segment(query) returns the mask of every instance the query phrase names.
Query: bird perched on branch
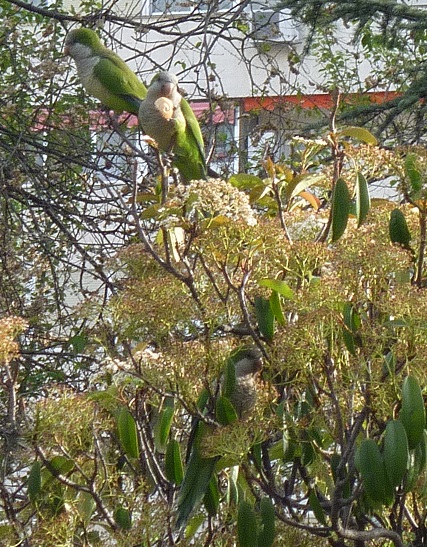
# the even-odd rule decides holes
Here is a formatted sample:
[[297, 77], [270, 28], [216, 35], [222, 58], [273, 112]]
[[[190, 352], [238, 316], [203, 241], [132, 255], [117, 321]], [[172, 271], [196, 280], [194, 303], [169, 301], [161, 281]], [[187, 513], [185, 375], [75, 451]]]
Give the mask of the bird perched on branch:
[[[207, 457], [203, 455], [202, 443], [204, 436], [208, 435], [210, 426], [202, 420], [195, 420], [189, 442], [189, 455], [183, 480], [178, 496], [177, 519], [177, 527], [181, 528], [185, 526], [193, 510], [204, 500], [207, 507], [212, 506], [211, 499], [216, 488], [215, 467], [219, 457]], [[246, 419], [255, 406], [257, 398], [257, 377], [262, 368], [262, 354], [258, 348], [241, 348], [230, 356], [226, 364], [221, 385], [221, 396], [229, 401], [234, 409], [234, 419]], [[207, 396], [199, 406], [202, 412], [207, 403]], [[217, 421], [224, 423], [218, 416], [218, 403], [217, 406]], [[233, 414], [225, 410], [229, 417]], [[228, 407], [223, 404], [221, 408]], [[232, 423], [232, 417], [228, 423]]]
[[[173, 154], [173, 163], [178, 169], [184, 181], [188, 181], [196, 179], [206, 179], [207, 171], [202, 133], [198, 122], [190, 106], [180, 93], [176, 76], [168, 72], [159, 72], [152, 80], [148, 88], [146, 98], [142, 101], [138, 115], [140, 124], [144, 131], [157, 142], [159, 149], [164, 152]], [[165, 104], [172, 106], [172, 116], [169, 110], [164, 109]], [[163, 99], [167, 99], [171, 103], [165, 103]]]
[[134, 114], [138, 114], [141, 101], [145, 98], [147, 90], [145, 85], [141, 82], [137, 76], [121, 58], [111, 50], [104, 46], [98, 36], [93, 30], [85, 28], [78, 28], [70, 31], [66, 36], [64, 53], [74, 59], [80, 81], [87, 92], [102, 102], [104, 106], [118, 113], [125, 111]]

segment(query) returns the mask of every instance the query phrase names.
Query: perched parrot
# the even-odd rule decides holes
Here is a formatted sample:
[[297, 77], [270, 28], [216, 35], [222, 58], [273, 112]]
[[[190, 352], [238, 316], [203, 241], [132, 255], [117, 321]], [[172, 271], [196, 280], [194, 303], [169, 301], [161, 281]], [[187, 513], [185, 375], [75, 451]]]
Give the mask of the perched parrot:
[[[178, 88], [178, 81], [175, 75], [167, 72], [159, 72], [152, 80], [148, 88], [146, 98], [142, 101], [139, 111], [139, 122], [144, 131], [155, 140], [162, 151], [173, 154], [173, 163], [178, 169], [185, 182], [196, 179], [206, 179], [207, 173], [203, 139], [199, 124], [188, 102], [180, 94]], [[166, 104], [158, 101], [163, 98], [168, 99], [173, 104], [173, 111], [172, 116], [167, 115], [162, 107]]]
[[78, 74], [82, 84], [87, 92], [101, 101], [107, 108], [119, 113], [126, 111], [137, 115], [142, 101], [146, 97], [147, 90], [145, 86], [136, 75], [120, 57], [102, 44], [98, 36], [93, 30], [85, 28], [70, 30], [66, 37], [64, 53], [71, 56], [75, 61]]
[[[201, 420], [195, 420], [189, 442], [189, 455], [183, 480], [178, 496], [177, 511], [177, 529], [184, 528], [193, 510], [204, 500], [208, 508], [210, 502], [209, 498], [217, 487], [214, 472], [219, 457], [204, 457], [201, 451], [203, 436], [208, 435], [210, 426]], [[221, 388], [222, 395], [231, 402], [239, 419], [246, 419], [256, 404], [257, 394], [257, 377], [262, 368], [262, 355], [258, 348], [241, 348], [231, 355], [226, 365]], [[230, 371], [235, 371], [231, 378]], [[205, 398], [203, 405], [207, 403]]]

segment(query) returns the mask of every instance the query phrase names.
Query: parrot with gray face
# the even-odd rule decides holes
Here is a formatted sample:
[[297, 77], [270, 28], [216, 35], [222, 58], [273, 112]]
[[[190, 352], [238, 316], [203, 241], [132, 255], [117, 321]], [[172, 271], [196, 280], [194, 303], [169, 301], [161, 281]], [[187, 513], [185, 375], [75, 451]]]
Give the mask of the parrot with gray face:
[[[173, 163], [178, 169], [184, 181], [206, 179], [207, 171], [202, 133], [198, 122], [189, 104], [180, 94], [178, 88], [178, 81], [175, 75], [168, 72], [159, 72], [152, 80], [148, 88], [146, 98], [142, 101], [139, 111], [139, 122], [144, 131], [157, 142], [160, 149], [164, 152], [173, 154]], [[162, 108], [165, 104], [161, 99], [168, 99], [172, 107], [172, 116]]]
[[141, 101], [145, 98], [147, 90], [145, 86], [136, 75], [120, 57], [102, 44], [97, 34], [93, 30], [85, 28], [78, 28], [70, 31], [66, 36], [64, 53], [74, 59], [80, 81], [87, 92], [102, 102], [104, 106], [118, 113], [125, 111], [134, 114], [138, 114]]
[[[209, 506], [209, 498], [212, 489], [216, 489], [215, 465], [220, 457], [205, 457], [201, 449], [203, 437], [209, 434], [210, 426], [201, 420], [195, 419], [189, 442], [189, 455], [183, 480], [178, 496], [177, 511], [177, 528], [181, 529], [185, 526], [193, 510], [204, 500], [207, 507]], [[256, 404], [257, 396], [257, 379], [263, 365], [260, 349], [253, 347], [249, 348], [245, 347], [239, 349], [231, 355], [226, 365], [221, 385], [221, 394], [232, 403], [238, 419], [244, 420], [248, 417]], [[205, 406], [207, 401], [203, 400]]]

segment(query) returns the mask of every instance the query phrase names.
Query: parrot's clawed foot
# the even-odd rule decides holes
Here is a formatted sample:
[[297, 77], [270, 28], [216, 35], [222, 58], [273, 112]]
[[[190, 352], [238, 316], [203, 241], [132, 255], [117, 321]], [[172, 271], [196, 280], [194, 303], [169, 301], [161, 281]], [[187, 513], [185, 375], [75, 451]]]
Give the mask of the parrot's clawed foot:
[[169, 170], [172, 166], [172, 163], [174, 158], [174, 154], [172, 153], [164, 153], [162, 157], [162, 161], [164, 166], [169, 168]]
[[143, 135], [141, 138], [141, 140], [149, 145], [154, 148], [158, 150], [158, 145], [155, 139], [154, 139], [148, 135]]

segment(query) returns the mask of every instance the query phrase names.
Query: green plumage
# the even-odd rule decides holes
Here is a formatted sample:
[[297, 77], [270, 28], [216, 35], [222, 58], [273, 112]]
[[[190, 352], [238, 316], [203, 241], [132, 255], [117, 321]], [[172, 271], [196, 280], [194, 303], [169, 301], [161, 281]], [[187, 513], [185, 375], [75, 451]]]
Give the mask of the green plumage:
[[136, 75], [120, 57], [102, 44], [97, 34], [90, 29], [80, 28], [69, 31], [65, 43], [65, 53], [70, 55], [74, 59], [79, 77], [86, 91], [99, 100], [108, 108], [118, 113], [125, 111], [138, 115], [139, 106], [146, 95], [147, 90], [145, 86]]
[[[178, 90], [178, 82], [176, 76], [167, 72], [161, 72], [154, 77], [147, 91], [146, 99], [142, 101], [139, 113], [139, 121], [145, 132], [155, 140], [162, 151], [173, 154], [173, 163], [178, 169], [184, 181], [188, 181], [196, 179], [206, 179], [207, 173], [202, 133], [198, 122], [189, 104], [180, 94]], [[171, 101], [173, 108], [171, 117], [166, 117], [158, 107], [156, 101], [161, 98], [165, 98]]]

